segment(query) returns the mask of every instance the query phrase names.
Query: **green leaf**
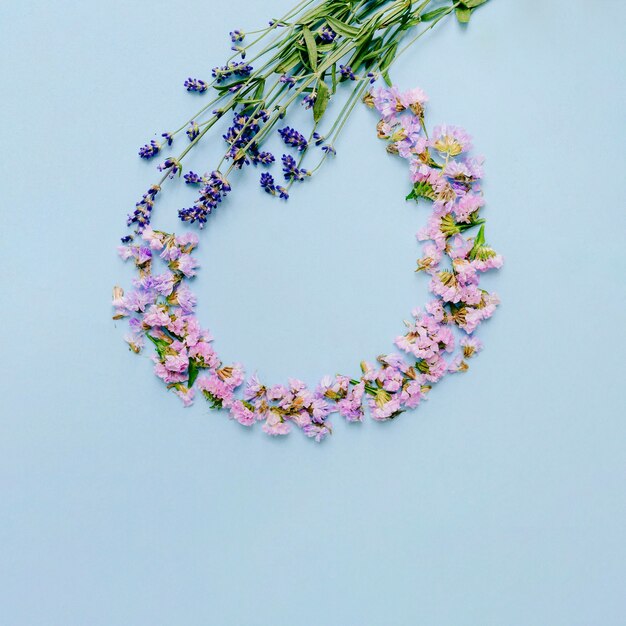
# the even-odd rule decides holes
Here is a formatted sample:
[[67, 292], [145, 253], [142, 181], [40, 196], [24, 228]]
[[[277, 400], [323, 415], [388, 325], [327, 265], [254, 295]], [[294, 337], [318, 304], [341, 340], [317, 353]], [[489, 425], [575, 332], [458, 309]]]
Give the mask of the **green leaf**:
[[313, 71], [308, 57], [308, 51], [307, 51], [303, 48], [298, 48], [298, 50], [301, 62], [303, 66], [304, 67], [311, 71]]
[[426, 13], [421, 15], [421, 21], [426, 22], [431, 21], [443, 15], [450, 10], [450, 7], [442, 7]]
[[188, 381], [187, 388], [190, 389], [193, 385], [198, 376], [199, 372], [199, 368], [196, 361], [194, 359], [190, 359], [188, 369]]
[[169, 346], [168, 342], [162, 339], [157, 339], [146, 333], [146, 337], [155, 345], [157, 353], [160, 359], [163, 359], [166, 351]]
[[487, 2], [487, 0], [464, 0], [461, 4], [468, 8], [472, 9], [477, 7]]
[[309, 60], [312, 70], [315, 71], [317, 70], [317, 59], [318, 55], [317, 46], [315, 39], [309, 28], [305, 26], [303, 30], [304, 39], [306, 44]]
[[352, 39], [356, 39], [361, 33], [361, 29], [353, 27], [341, 21], [330, 16], [326, 16], [325, 18], [329, 26], [337, 33], [345, 37]]
[[300, 62], [299, 51], [296, 49], [288, 56], [285, 59], [275, 70], [279, 73], [287, 73], [296, 66]]
[[413, 191], [405, 198], [408, 200], [415, 199], [417, 202], [420, 198], [427, 199], [433, 201], [435, 200], [435, 193], [431, 184], [425, 181], [421, 181], [414, 184]]
[[471, 9], [460, 6], [456, 8], [456, 16], [460, 24], [461, 23], [468, 23], [470, 19], [471, 15]]
[[313, 109], [313, 115], [315, 123], [319, 122], [326, 110], [330, 97], [329, 91], [326, 84], [323, 80], [319, 80], [317, 87], [317, 93]]
[[255, 100], [261, 100], [264, 94], [265, 87], [265, 83], [266, 83], [265, 79], [261, 79], [258, 83], [255, 91], [253, 96]]
[[483, 223], [480, 228], [479, 231], [474, 240], [474, 242], [469, 254], [469, 259], [474, 260], [479, 253], [482, 247], [485, 243], [484, 231], [485, 227]]
[[295, 23], [299, 25], [309, 25], [318, 20], [321, 19], [326, 9], [325, 5], [314, 7], [306, 13], [301, 17]]
[[359, 70], [365, 57], [372, 52], [378, 53], [378, 49], [380, 45], [380, 41], [373, 42], [373, 32], [370, 32], [363, 40], [359, 42], [355, 52], [348, 63], [355, 72]]
[[394, 60], [399, 43], [397, 40], [389, 48], [385, 54], [384, 54], [380, 63], [381, 74], [387, 85], [391, 87], [392, 86], [392, 82], [387, 71]]
[[475, 239], [475, 244], [476, 246], [480, 246], [484, 244], [485, 242], [484, 232], [485, 228], [484, 223], [480, 228], [478, 233]]

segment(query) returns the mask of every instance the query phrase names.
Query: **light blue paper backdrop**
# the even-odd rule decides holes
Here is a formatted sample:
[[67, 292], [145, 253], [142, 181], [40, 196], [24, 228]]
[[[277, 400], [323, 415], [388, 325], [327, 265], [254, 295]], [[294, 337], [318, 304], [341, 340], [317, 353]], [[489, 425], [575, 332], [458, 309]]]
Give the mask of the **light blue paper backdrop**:
[[[148, 360], [128, 353], [122, 341], [123, 327], [110, 321], [110, 287], [131, 275], [113, 253], [128, 210], [154, 179], [152, 166], [135, 157], [140, 144], [192, 114], [199, 102], [181, 88], [185, 76], [206, 76], [228, 51], [228, 30], [255, 27], [283, 13], [291, 2], [74, 1], [12, 0], [0, 6], [0, 99], [3, 172], [0, 192], [3, 314], [0, 427], [0, 623], [7, 626], [414, 626], [616, 626], [626, 622], [624, 334], [625, 19], [623, 1], [494, 0], [477, 12], [467, 30], [450, 21], [424, 39], [391, 74], [400, 87], [422, 86], [431, 96], [430, 120], [467, 126], [486, 161], [487, 239], [506, 256], [506, 267], [488, 282], [502, 296], [503, 306], [480, 333], [487, 347], [468, 374], [443, 381], [425, 405], [389, 424], [348, 425], [336, 418], [334, 437], [318, 446], [297, 433], [280, 442], [244, 429], [200, 404], [186, 411], [152, 376]], [[374, 132], [375, 117], [361, 107], [338, 145], [339, 157], [286, 204], [270, 200], [250, 178], [214, 216], [201, 241], [200, 311], [225, 359], [239, 360], [274, 383], [296, 375], [312, 383], [325, 373], [356, 372], [359, 360], [389, 350], [411, 308], [425, 301], [424, 279], [412, 274], [417, 251], [413, 235], [426, 214], [405, 202], [406, 166], [386, 155]], [[166, 192], [155, 213], [159, 226], [174, 225], [173, 214], [192, 197], [181, 189]]]

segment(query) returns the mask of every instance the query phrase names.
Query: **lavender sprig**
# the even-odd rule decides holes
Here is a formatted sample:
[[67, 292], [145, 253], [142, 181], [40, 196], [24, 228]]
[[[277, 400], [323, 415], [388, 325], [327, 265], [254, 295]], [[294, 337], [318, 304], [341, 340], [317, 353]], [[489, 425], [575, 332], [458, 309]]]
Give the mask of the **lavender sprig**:
[[[185, 90], [202, 95], [212, 90], [216, 95], [176, 131], [162, 133], [163, 143], [152, 140], [140, 149], [140, 157], [150, 159], [172, 145], [177, 135], [184, 131], [191, 141], [177, 157], [168, 157], [158, 168], [164, 173], [158, 185], [181, 171], [181, 162], [227, 112], [233, 114], [233, 122], [223, 136], [228, 147], [215, 171], [225, 179], [235, 170], [251, 165], [271, 166], [276, 160], [272, 153], [262, 147], [276, 129], [284, 143], [300, 152], [300, 162], [286, 156], [281, 159], [284, 175], [289, 184], [302, 180], [316, 172], [327, 157], [335, 153], [334, 145], [356, 103], [368, 86], [381, 76], [388, 81], [388, 70], [409, 46], [400, 49], [398, 44], [409, 30], [424, 25], [409, 45], [455, 11], [459, 21], [465, 21], [482, 2], [454, 0], [443, 6], [436, 0], [349, 0], [339, 3], [334, 0], [302, 0], [297, 6], [259, 31], [259, 36], [249, 39], [241, 29], [229, 33], [234, 55], [212, 70], [212, 81], [189, 76], [184, 83]], [[314, 133], [327, 112], [329, 103], [343, 80], [352, 84], [350, 96], [325, 134], [328, 139], [322, 142], [307, 140], [303, 134], [289, 126], [277, 127], [295, 102], [300, 102], [312, 112]], [[203, 223], [223, 196], [216, 200], [208, 193], [209, 203], [202, 199], [189, 209], [180, 209], [181, 220]], [[305, 169], [301, 164], [313, 147], [320, 147], [322, 157], [313, 169]], [[227, 170], [222, 174], [223, 163], [229, 163]], [[142, 219], [150, 219], [149, 211]]]

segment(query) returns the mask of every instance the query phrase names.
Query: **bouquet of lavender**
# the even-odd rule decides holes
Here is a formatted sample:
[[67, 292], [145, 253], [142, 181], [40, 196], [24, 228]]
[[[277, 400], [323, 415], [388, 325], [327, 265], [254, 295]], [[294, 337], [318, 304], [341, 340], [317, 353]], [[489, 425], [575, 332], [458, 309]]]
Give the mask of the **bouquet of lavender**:
[[[167, 179], [182, 175], [184, 158], [202, 142], [224, 116], [231, 116], [231, 123], [223, 135], [226, 146], [221, 160], [204, 174], [184, 172], [185, 183], [198, 189], [194, 205], [179, 210], [180, 219], [203, 227], [211, 213], [231, 190], [230, 173], [251, 166], [270, 168], [279, 159], [282, 170], [279, 177], [266, 170], [260, 175], [259, 184], [269, 194], [287, 200], [292, 185], [310, 177], [335, 150], [336, 140], [356, 104], [380, 77], [390, 85], [388, 72], [393, 63], [414, 43], [446, 17], [453, 15], [461, 22], [468, 22], [473, 11], [488, 0], [460, 0], [444, 2], [440, 0], [303, 0], [282, 17], [271, 20], [266, 28], [247, 33], [237, 29], [230, 33], [233, 53], [223, 65], [213, 68], [211, 79], [189, 77], [184, 82], [184, 88], [209, 100], [203, 107], [176, 130], [163, 132], [159, 140], [153, 139], [139, 150], [139, 156], [145, 159], [155, 158], [182, 140], [186, 145], [177, 156], [167, 156], [158, 166], [162, 178], [143, 195], [128, 218], [128, 224], [138, 235], [149, 225], [156, 196]], [[287, 125], [284, 120], [295, 103], [311, 111], [311, 125], [304, 134]], [[343, 82], [349, 85], [343, 106], [331, 122], [325, 121], [329, 103], [338, 93]], [[276, 131], [285, 146], [285, 153], [278, 157], [264, 148], [264, 143]], [[401, 42], [410, 31], [417, 31], [402, 47]], [[124, 244], [133, 241], [134, 234], [123, 237]], [[304, 161], [311, 157], [315, 159], [311, 167]]]

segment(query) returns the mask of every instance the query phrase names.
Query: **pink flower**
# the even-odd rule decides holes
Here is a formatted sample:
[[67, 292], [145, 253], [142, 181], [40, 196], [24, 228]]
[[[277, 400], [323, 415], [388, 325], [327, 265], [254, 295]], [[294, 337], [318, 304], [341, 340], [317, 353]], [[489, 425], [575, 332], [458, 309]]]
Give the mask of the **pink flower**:
[[187, 373], [184, 374], [172, 372], [165, 367], [165, 365], [159, 362], [156, 356], [152, 358], [155, 363], [154, 371], [157, 376], [162, 379], [164, 383], [169, 384], [187, 382]]
[[484, 259], [478, 259], [478, 258], [473, 261], [473, 264], [477, 271], [483, 272], [487, 271], [491, 269], [499, 269], [502, 267], [504, 260], [502, 256], [494, 253], [495, 254]]
[[157, 327], [166, 326], [170, 322], [170, 318], [166, 309], [165, 309], [160, 305], [154, 305], [154, 304], [149, 307], [142, 320], [145, 325], [152, 327]]
[[311, 401], [308, 408], [310, 409], [313, 420], [319, 423], [324, 421], [329, 414], [336, 410], [328, 403], [320, 398], [318, 398]]
[[198, 244], [199, 239], [197, 234], [192, 232], [188, 232], [183, 234], [176, 237], [176, 244], [181, 247], [191, 246], [192, 249], [196, 247]]
[[132, 248], [132, 249], [138, 265], [142, 265], [151, 260], [152, 258], [152, 252], [150, 248], [144, 247], [136, 246]]
[[251, 400], [260, 398], [264, 396], [266, 389], [260, 382], [256, 374], [253, 374], [249, 379], [246, 384], [243, 394], [246, 400]]
[[210, 398], [219, 406], [222, 406], [227, 408], [231, 406], [233, 402], [233, 389], [226, 385], [224, 383], [218, 376], [213, 374], [209, 376], [199, 376], [196, 383], [198, 388]]
[[123, 246], [118, 246], [117, 250], [120, 257], [125, 261], [134, 256], [133, 249], [131, 246], [121, 245]]
[[193, 308], [196, 306], [197, 300], [195, 296], [191, 291], [185, 284], [180, 284], [176, 291], [176, 301], [183, 311], [183, 312], [188, 314], [193, 312]]
[[400, 399], [402, 404], [408, 408], [415, 408], [420, 402], [423, 395], [420, 382], [416, 381], [411, 381], [402, 391]]
[[484, 200], [482, 196], [467, 193], [454, 205], [454, 211], [457, 222], [466, 223], [470, 222], [470, 215], [485, 205], [484, 204]]
[[407, 108], [410, 108], [411, 106], [416, 104], [423, 105], [428, 101], [428, 97], [422, 89], [418, 88], [414, 88], [400, 94], [399, 99], [402, 105]]
[[448, 246], [448, 254], [451, 259], [465, 259], [473, 247], [473, 242], [464, 238], [462, 235], [456, 235], [450, 239]]
[[272, 410], [270, 410], [267, 418], [262, 426], [262, 430], [266, 433], [273, 436], [284, 435], [289, 434], [291, 427], [289, 423], [284, 421], [279, 414]]
[[474, 337], [465, 337], [460, 340], [460, 344], [463, 349], [463, 356], [466, 358], [470, 358], [475, 355], [482, 350], [482, 342], [478, 339]]
[[174, 245], [169, 245], [165, 248], [164, 248], [160, 255], [161, 258], [166, 261], [175, 261], [180, 257], [181, 253], [180, 249]]
[[439, 299], [428, 301], [425, 307], [426, 311], [431, 315], [436, 322], [441, 323], [444, 318], [443, 302]]
[[349, 392], [345, 399], [338, 401], [338, 412], [350, 422], [361, 422], [363, 418], [364, 414], [362, 406], [362, 400], [365, 386], [365, 382], [361, 381]]
[[394, 118], [398, 112], [398, 108], [399, 100], [398, 101], [399, 92], [396, 87], [386, 88], [380, 88], [372, 90], [371, 94], [373, 98], [374, 105], [385, 121], [389, 121]]
[[174, 286], [174, 276], [171, 271], [167, 271], [160, 275], [153, 277], [154, 287], [158, 294], [164, 296], [168, 296], [172, 293]]
[[199, 361], [201, 365], [213, 369], [219, 367], [220, 363], [219, 358], [209, 343], [203, 341], [199, 341], [189, 348], [189, 356]]
[[448, 371], [451, 373], [465, 372], [468, 368], [468, 366], [463, 359], [463, 354], [458, 354], [460, 355], [455, 356], [451, 362], [448, 367]]
[[141, 234], [142, 238], [148, 243], [151, 249], [155, 250], [159, 250], [163, 248], [163, 235], [155, 233], [151, 226], [146, 226]]
[[463, 321], [458, 325], [470, 335], [478, 326], [483, 318], [482, 310], [471, 307], [466, 307]]
[[401, 404], [399, 396], [391, 396], [386, 392], [379, 390], [374, 397], [369, 400], [372, 418], [377, 421], [385, 421], [394, 417], [401, 411]]
[[164, 364], [167, 370], [171, 372], [180, 374], [186, 371], [188, 367], [189, 363], [188, 356], [184, 353], [181, 353], [173, 355], [167, 355], [165, 358]]
[[193, 404], [195, 393], [195, 389], [189, 389], [183, 386], [179, 386], [174, 388], [174, 393], [182, 400], [184, 407], [188, 407]]
[[232, 405], [230, 409], [231, 417], [244, 426], [250, 426], [254, 424], [256, 420], [254, 412], [241, 400], [236, 400]]
[[434, 128], [430, 142], [430, 145], [439, 152], [453, 157], [468, 151], [472, 148], [471, 137], [467, 134], [465, 130], [459, 127], [448, 125], [442, 125]]
[[196, 275], [196, 269], [198, 265], [197, 261], [190, 255], [185, 253], [180, 255], [177, 262], [177, 269], [187, 277], [191, 277]]
[[331, 434], [331, 430], [329, 426], [325, 423], [321, 424], [314, 423], [310, 423], [302, 427], [303, 431], [307, 437], [314, 438], [318, 442], [322, 441], [325, 437]]

